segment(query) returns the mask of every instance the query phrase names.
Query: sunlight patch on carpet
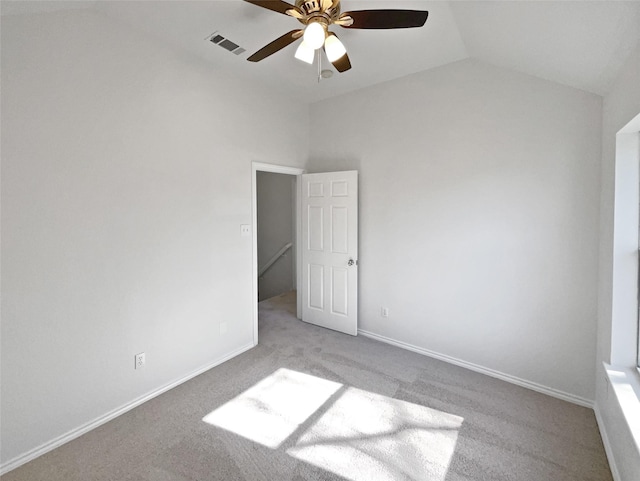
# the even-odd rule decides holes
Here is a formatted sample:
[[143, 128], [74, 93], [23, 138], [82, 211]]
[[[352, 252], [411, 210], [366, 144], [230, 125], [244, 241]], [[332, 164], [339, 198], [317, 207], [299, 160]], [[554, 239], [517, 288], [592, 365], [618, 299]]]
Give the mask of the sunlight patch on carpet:
[[323, 416], [300, 437], [295, 446], [286, 451], [291, 456], [322, 468], [352, 481], [426, 479], [433, 481], [444, 481], [455, 449], [459, 430], [464, 418], [440, 411], [353, 388], [347, 388]]
[[341, 388], [341, 384], [283, 368], [275, 372], [232, 400], [213, 411], [203, 418], [204, 422], [227, 430], [270, 448], [276, 449], [302, 424], [315, 412], [336, 392]]
[[463, 418], [448, 413], [347, 386], [310, 375], [283, 368], [278, 370], [235, 398], [205, 416], [203, 421], [273, 449], [279, 449], [287, 440], [286, 453], [299, 460], [316, 466], [351, 481], [398, 481], [412, 479], [427, 479], [431, 481], [445, 481], [455, 449]]

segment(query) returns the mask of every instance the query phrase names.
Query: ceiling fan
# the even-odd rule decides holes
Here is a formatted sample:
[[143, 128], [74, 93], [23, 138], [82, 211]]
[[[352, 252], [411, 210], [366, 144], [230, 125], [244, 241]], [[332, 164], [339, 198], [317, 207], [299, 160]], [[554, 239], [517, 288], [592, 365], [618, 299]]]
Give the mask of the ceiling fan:
[[341, 13], [340, 0], [296, 0], [294, 5], [281, 0], [266, 1], [254, 0], [245, 0], [246, 2], [295, 18], [301, 22], [306, 27], [288, 32], [259, 50], [247, 59], [252, 62], [258, 62], [277, 52], [300, 38], [304, 38], [296, 52], [295, 57], [310, 64], [314, 61], [316, 50], [323, 48], [329, 60], [340, 73], [351, 69], [351, 65], [346, 49], [335, 33], [328, 30], [331, 25], [338, 25], [345, 28], [364, 29], [391, 29], [421, 27], [426, 23], [428, 11], [390, 9], [353, 11]]

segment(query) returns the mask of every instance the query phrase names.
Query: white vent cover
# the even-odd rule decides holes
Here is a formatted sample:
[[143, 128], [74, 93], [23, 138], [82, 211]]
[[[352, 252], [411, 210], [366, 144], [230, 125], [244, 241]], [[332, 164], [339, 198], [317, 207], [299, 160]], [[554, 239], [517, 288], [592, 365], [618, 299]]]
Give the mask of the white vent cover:
[[225, 49], [230, 52], [234, 53], [235, 55], [239, 55], [247, 51], [234, 42], [226, 38], [216, 31], [205, 39]]

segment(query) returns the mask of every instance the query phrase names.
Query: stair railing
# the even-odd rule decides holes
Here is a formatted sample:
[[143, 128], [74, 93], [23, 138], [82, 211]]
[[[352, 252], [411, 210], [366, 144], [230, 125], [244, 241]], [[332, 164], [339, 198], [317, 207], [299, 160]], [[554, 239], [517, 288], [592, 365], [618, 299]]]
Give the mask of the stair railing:
[[287, 243], [259, 270], [258, 275], [259, 278], [263, 276], [282, 256], [284, 256], [289, 249], [292, 248], [293, 243]]

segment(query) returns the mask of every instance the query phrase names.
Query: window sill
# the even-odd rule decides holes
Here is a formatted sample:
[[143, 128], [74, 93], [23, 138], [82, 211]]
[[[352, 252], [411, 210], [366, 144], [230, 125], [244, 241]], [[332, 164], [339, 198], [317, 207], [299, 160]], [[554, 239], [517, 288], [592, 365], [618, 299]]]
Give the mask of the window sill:
[[637, 449], [640, 453], [640, 371], [636, 368], [623, 368], [604, 364], [605, 369], [609, 383], [615, 394], [617, 400], [635, 443]]

